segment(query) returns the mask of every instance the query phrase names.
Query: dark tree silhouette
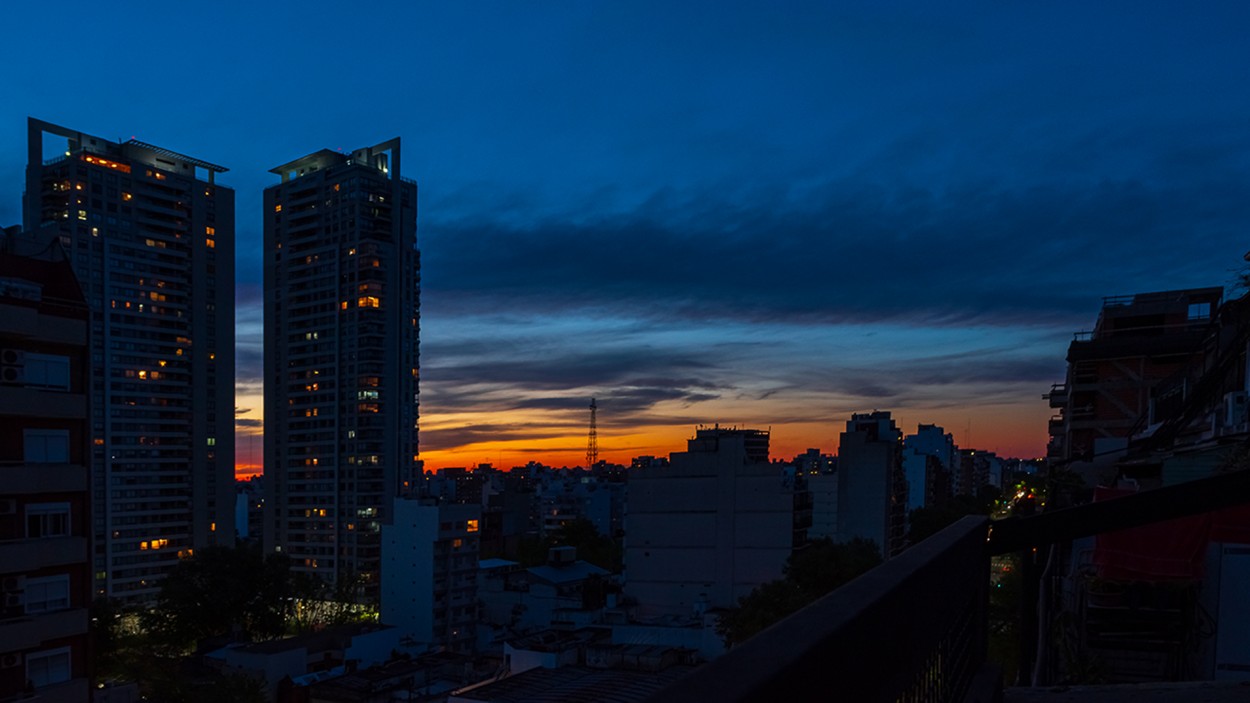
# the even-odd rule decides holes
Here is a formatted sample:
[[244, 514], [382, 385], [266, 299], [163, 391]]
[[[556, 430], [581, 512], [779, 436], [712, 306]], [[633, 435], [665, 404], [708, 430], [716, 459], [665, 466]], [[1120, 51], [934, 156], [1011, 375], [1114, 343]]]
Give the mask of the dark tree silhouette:
[[783, 578], [762, 584], [741, 600], [738, 608], [721, 616], [716, 627], [728, 647], [738, 644], [881, 563], [880, 548], [871, 540], [855, 539], [845, 543], [834, 543], [829, 537], [810, 543], [787, 560]]

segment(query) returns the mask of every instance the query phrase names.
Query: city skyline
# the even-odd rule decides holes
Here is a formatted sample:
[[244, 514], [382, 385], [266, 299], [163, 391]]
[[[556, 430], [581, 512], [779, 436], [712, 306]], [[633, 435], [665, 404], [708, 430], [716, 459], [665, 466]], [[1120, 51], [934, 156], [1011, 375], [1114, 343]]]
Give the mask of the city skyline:
[[[1104, 295], [1230, 283], [1245, 249], [1250, 153], [1245, 73], [1247, 9], [1055, 5], [954, 10], [907, 2], [873, 9], [796, 5], [785, 14], [741, 5], [663, 5], [384, 9], [399, 41], [344, 41], [364, 53], [325, 52], [316, 27], [339, 26], [347, 35], [374, 24], [315, 2], [295, 13], [271, 6], [116, 14], [82, 3], [73, 14], [112, 40], [112, 51], [145, 59], [145, 75], [54, 90], [82, 59], [40, 51], [40, 32], [20, 32], [2, 50], [7, 104], [0, 112], [0, 225], [20, 223], [26, 115], [122, 139], [137, 138], [229, 166], [224, 182], [238, 193], [239, 457], [260, 457], [260, 298], [261, 190], [273, 182], [268, 168], [312, 148], [347, 148], [400, 134], [422, 195], [418, 226], [423, 247], [422, 454], [430, 468], [476, 464], [583, 463], [590, 397], [598, 399], [600, 456], [610, 461], [679, 450], [699, 423], [772, 428], [773, 456], [789, 457], [811, 446], [832, 452], [840, 425], [857, 411], [890, 410], [906, 434], [921, 422], [943, 424], [958, 443], [1025, 457], [1043, 454], [1050, 410], [1039, 396], [1062, 377], [1070, 334], [1091, 326]], [[190, 77], [152, 38], [174, 26], [195, 26], [225, 47], [201, 76]], [[337, 82], [354, 86], [341, 101], [309, 97]], [[6, 7], [16, 25], [41, 26], [39, 12]], [[200, 86], [192, 95], [170, 87], [190, 79]], [[396, 97], [380, 102], [363, 98], [372, 90]]]

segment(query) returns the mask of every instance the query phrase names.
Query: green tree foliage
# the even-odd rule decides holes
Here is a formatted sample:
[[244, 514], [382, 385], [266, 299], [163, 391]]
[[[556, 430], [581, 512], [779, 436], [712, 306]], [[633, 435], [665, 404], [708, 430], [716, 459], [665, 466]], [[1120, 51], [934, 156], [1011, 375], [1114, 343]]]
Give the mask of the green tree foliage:
[[262, 555], [259, 547], [242, 545], [234, 547], [209, 547], [201, 550], [192, 558], [181, 561], [162, 583], [155, 609], [143, 615], [145, 629], [154, 637], [154, 643], [174, 648], [187, 648], [206, 638], [229, 636], [256, 641], [277, 638], [285, 632], [288, 620], [293, 613], [296, 599], [311, 596], [313, 586], [291, 570], [288, 558], [280, 554]]
[[908, 544], [916, 544], [934, 534], [967, 515], [988, 515], [994, 510], [996, 501], [1000, 495], [998, 489], [992, 486], [986, 486], [979, 491], [977, 496], [963, 494], [952, 497], [943, 507], [923, 507], [912, 510], [908, 516]]
[[549, 548], [559, 546], [572, 546], [576, 548], [578, 558], [614, 573], [621, 571], [622, 551], [620, 545], [611, 539], [600, 534], [592, 522], [583, 518], [578, 518], [563, 525], [560, 530], [556, 531], [544, 538], [527, 538], [521, 541], [517, 551], [517, 559], [523, 566], [530, 567], [546, 563]]
[[829, 537], [812, 542], [787, 560], [783, 578], [762, 584], [741, 600], [738, 608], [721, 616], [716, 628], [728, 647], [741, 643], [762, 630], [811, 603], [881, 563], [879, 547], [871, 540], [857, 539], [844, 543], [834, 543]]

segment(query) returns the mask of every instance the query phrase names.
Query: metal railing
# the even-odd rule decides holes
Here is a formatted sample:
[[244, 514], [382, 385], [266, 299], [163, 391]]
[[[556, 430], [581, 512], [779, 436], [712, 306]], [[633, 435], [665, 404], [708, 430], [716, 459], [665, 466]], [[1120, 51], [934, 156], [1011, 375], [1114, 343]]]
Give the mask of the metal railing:
[[735, 702], [825, 700], [910, 703], [992, 701], [1001, 690], [1001, 674], [986, 664], [990, 556], [1011, 553], [1030, 553], [1045, 545], [1250, 503], [1250, 471], [1235, 471], [1102, 502], [994, 521], [982, 516], [966, 517], [771, 627], [649, 698], [648, 703], [706, 700]]
[[970, 515], [764, 631], [648, 699], [649, 703], [709, 700], [734, 702], [788, 700], [898, 701], [908, 703], [940, 703], [964, 701], [986, 659], [989, 565], [986, 549], [989, 519]]

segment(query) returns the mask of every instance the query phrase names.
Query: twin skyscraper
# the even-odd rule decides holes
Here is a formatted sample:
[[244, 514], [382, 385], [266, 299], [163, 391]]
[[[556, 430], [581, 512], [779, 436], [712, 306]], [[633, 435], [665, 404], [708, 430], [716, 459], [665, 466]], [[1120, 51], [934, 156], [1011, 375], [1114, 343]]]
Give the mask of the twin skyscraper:
[[[138, 603], [151, 600], [167, 570], [202, 547], [234, 544], [235, 284], [235, 192], [216, 181], [226, 168], [136, 140], [115, 142], [30, 118], [23, 214], [25, 237], [60, 241], [90, 307], [89, 457], [91, 570], [96, 594]], [[381, 526], [394, 499], [412, 485], [418, 472], [419, 290], [415, 181], [402, 177], [399, 138], [349, 153], [322, 150], [273, 169], [281, 182], [264, 189], [265, 550], [289, 554], [295, 568], [316, 574], [334, 585], [349, 577], [364, 598], [377, 594]]]

